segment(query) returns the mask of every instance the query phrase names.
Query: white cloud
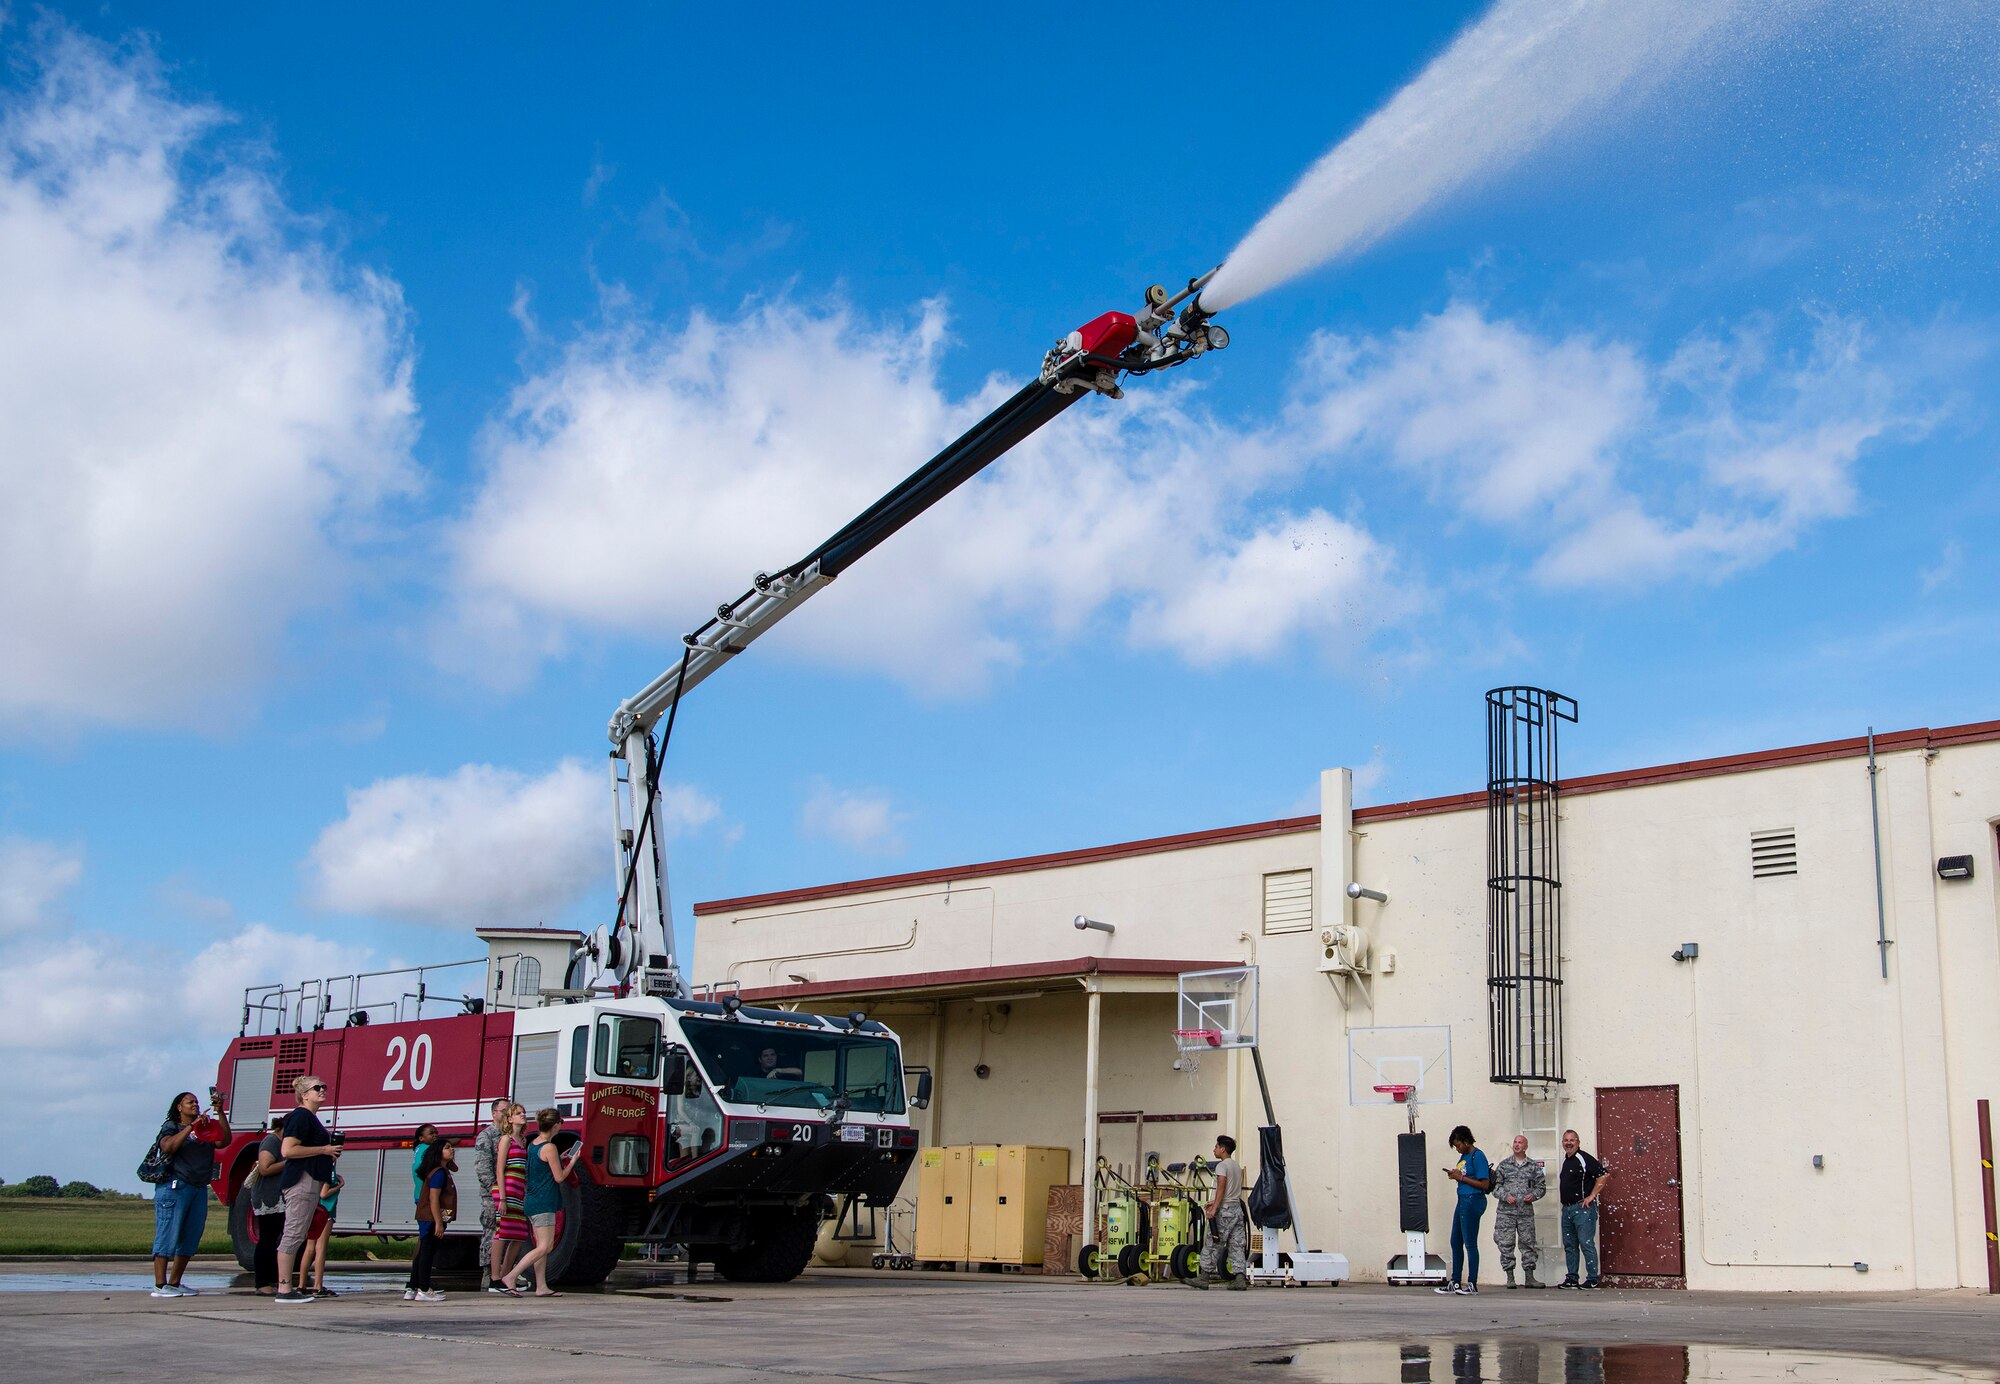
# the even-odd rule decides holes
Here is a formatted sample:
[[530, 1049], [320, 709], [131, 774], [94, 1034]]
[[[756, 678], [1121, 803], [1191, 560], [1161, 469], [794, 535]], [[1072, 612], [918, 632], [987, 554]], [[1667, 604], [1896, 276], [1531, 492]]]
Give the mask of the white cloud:
[[823, 780], [815, 781], [801, 812], [801, 832], [808, 838], [831, 840], [862, 854], [889, 855], [900, 853], [905, 847], [898, 828], [910, 818], [908, 813], [897, 811], [888, 795], [875, 792], [837, 789]]
[[1662, 362], [1650, 362], [1628, 343], [1577, 336], [1544, 339], [1460, 302], [1410, 328], [1379, 338], [1324, 337], [1309, 360], [1290, 422], [1305, 447], [1354, 459], [1378, 455], [1423, 479], [1436, 503], [1475, 521], [1525, 534], [1536, 576], [1550, 586], [1626, 585], [1682, 578], [1716, 580], [1784, 551], [1811, 525], [1850, 514], [1860, 502], [1856, 469], [1865, 450], [1888, 436], [1919, 436], [1931, 423], [1906, 401], [1913, 385], [1892, 375], [1859, 323], [1829, 315], [1812, 316], [1805, 341], [1781, 351], [1774, 322], [1754, 319], [1727, 336], [1696, 335]]
[[399, 290], [385, 279], [345, 270], [325, 247], [325, 234], [287, 210], [260, 157], [219, 141], [224, 113], [172, 94], [150, 53], [118, 53], [52, 22], [32, 30], [22, 47], [36, 79], [0, 94], [0, 429], [0, 689], [0, 723], [52, 726], [207, 722], [251, 696], [291, 616], [338, 595], [347, 548], [389, 497], [412, 486], [410, 351]]
[[[611, 890], [607, 776], [569, 758], [539, 777], [489, 765], [467, 765], [446, 776], [410, 775], [384, 779], [346, 794], [347, 815], [321, 832], [306, 861], [308, 901], [320, 910], [444, 926], [525, 925], [557, 917], [593, 889]], [[719, 803], [693, 785], [669, 784], [663, 792], [663, 822], [668, 839], [697, 831], [720, 817]]]
[[606, 780], [574, 760], [565, 760], [549, 773], [536, 777], [488, 765], [466, 765], [447, 777], [411, 775], [385, 779], [347, 794], [347, 814], [323, 831], [308, 855], [309, 899], [322, 910], [447, 926], [527, 925], [561, 913], [593, 885], [607, 880]]
[[23, 837], [0, 837], [0, 936], [51, 930], [61, 927], [64, 921], [59, 905], [63, 896], [82, 878], [84, 856], [81, 849]]
[[0, 950], [0, 1061], [9, 1073], [8, 1098], [35, 1112], [34, 1121], [0, 1127], [0, 1174], [13, 1180], [40, 1172], [132, 1191], [143, 1190], [132, 1173], [175, 1092], [186, 1089], [205, 1094], [226, 1043], [238, 1030], [246, 985], [357, 973], [378, 965], [367, 950], [250, 923], [192, 953], [88, 930], [11, 936]]
[[[999, 380], [964, 398], [949, 397], [936, 378], [946, 330], [941, 308], [924, 304], [908, 320], [866, 324], [848, 312], [774, 301], [725, 322], [699, 314], [673, 333], [623, 324], [584, 336], [520, 387], [484, 436], [485, 480], [456, 536], [460, 660], [467, 668], [522, 663], [559, 650], [574, 627], [666, 637], [702, 620], [716, 601], [746, 589], [752, 572], [797, 559], [1012, 391]], [[1270, 654], [1292, 633], [1339, 623], [1326, 614], [1387, 570], [1388, 554], [1356, 529], [1319, 512], [1296, 517], [1252, 498], [1299, 463], [1271, 437], [1222, 428], [1193, 406], [1193, 389], [1150, 386], [1119, 404], [1087, 399], [815, 597], [813, 615], [773, 635], [767, 647], [841, 666], [884, 672], [926, 692], [974, 691], [1038, 642], [1072, 640], [1102, 621], [1139, 643], [1185, 649], [1207, 662], [1219, 627], [1228, 657]], [[1264, 603], [1242, 623], [1220, 619], [1212, 607], [1239, 587]], [[1274, 566], [1301, 580], [1268, 581]]]

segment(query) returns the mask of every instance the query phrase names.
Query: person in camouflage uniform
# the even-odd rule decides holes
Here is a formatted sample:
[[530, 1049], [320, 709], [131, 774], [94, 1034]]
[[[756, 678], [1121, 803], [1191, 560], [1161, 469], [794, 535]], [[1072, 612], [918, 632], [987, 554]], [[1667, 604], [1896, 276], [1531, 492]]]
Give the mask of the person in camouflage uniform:
[[1195, 1278], [1184, 1280], [1189, 1288], [1206, 1289], [1219, 1278], [1230, 1277], [1230, 1290], [1246, 1290], [1250, 1285], [1247, 1270], [1249, 1261], [1248, 1214], [1243, 1199], [1245, 1176], [1240, 1164], [1235, 1159], [1236, 1142], [1229, 1135], [1218, 1136], [1214, 1151], [1214, 1182], [1209, 1204], [1205, 1209], [1209, 1226], [1208, 1236], [1198, 1255], [1199, 1271]]
[[1515, 1252], [1518, 1244], [1522, 1263], [1523, 1285], [1531, 1289], [1545, 1286], [1535, 1281], [1533, 1270], [1538, 1256], [1533, 1204], [1547, 1193], [1542, 1163], [1527, 1157], [1528, 1140], [1519, 1134], [1513, 1139], [1511, 1156], [1493, 1163], [1493, 1196], [1497, 1204], [1494, 1234], [1509, 1290], [1515, 1287]]
[[493, 1102], [491, 1120], [478, 1136], [474, 1146], [474, 1170], [480, 1193], [480, 1222], [482, 1231], [479, 1249], [479, 1264], [487, 1273], [488, 1287], [493, 1283], [492, 1247], [497, 1220], [497, 1211], [493, 1191], [497, 1176], [496, 1159], [498, 1141], [504, 1130], [505, 1119], [512, 1106], [511, 1099], [502, 1098]]

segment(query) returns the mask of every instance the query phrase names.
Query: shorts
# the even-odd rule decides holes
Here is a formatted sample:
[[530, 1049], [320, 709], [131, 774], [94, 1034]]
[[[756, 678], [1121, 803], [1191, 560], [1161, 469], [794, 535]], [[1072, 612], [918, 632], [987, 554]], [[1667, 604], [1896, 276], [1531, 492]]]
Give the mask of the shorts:
[[323, 1205], [315, 1208], [312, 1215], [306, 1237], [308, 1242], [318, 1240], [331, 1219], [331, 1215]]
[[552, 1212], [535, 1214], [528, 1217], [530, 1225], [535, 1228], [555, 1228], [559, 1213]]
[[314, 1213], [320, 1210], [318, 1203], [322, 1186], [308, 1174], [282, 1192], [285, 1215], [285, 1226], [279, 1252], [286, 1255], [296, 1255], [306, 1242]]
[[177, 1179], [156, 1186], [153, 1200], [156, 1218], [156, 1227], [152, 1255], [161, 1258], [189, 1258], [196, 1253], [205, 1227], [210, 1189]]

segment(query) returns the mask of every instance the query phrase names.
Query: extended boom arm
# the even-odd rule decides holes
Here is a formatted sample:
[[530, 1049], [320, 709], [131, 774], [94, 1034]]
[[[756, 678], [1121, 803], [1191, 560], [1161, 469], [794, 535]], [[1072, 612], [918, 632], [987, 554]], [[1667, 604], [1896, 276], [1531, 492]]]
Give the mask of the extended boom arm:
[[610, 930], [600, 929], [585, 950], [596, 966], [591, 982], [629, 985], [640, 974], [647, 992], [673, 995], [683, 988], [672, 958], [665, 862], [656, 823], [659, 786], [651, 733], [683, 696], [843, 571], [1090, 391], [1120, 398], [1118, 376], [1167, 368], [1228, 344], [1227, 333], [1211, 323], [1197, 296], [1214, 270], [1175, 295], [1153, 286], [1138, 318], [1111, 311], [1070, 333], [1045, 355], [1040, 375], [811, 552], [777, 573], [759, 572], [743, 595], [718, 607], [715, 616], [682, 638], [683, 654], [673, 667], [621, 704], [610, 722], [620, 915]]

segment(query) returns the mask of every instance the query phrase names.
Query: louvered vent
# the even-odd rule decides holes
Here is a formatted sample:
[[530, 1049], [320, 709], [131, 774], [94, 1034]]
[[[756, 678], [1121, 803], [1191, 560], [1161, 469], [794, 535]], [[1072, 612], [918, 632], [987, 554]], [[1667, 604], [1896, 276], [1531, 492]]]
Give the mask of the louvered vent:
[[1752, 873], [1757, 878], [1794, 875], [1798, 874], [1795, 831], [1791, 829], [1752, 832], [1750, 837]]
[[1308, 869], [1264, 874], [1263, 879], [1263, 933], [1270, 934], [1309, 930], [1313, 921], [1313, 900], [1312, 871]]

